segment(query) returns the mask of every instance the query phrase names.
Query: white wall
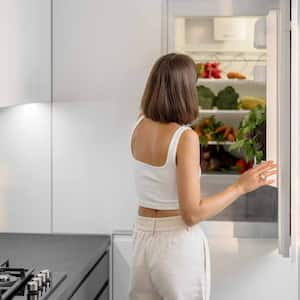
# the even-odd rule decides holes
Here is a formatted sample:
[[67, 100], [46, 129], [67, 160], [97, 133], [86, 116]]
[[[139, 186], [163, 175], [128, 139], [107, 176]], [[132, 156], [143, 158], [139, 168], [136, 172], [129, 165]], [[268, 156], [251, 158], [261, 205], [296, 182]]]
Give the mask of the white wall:
[[[283, 299], [294, 300], [298, 299], [297, 265], [289, 259], [280, 257], [277, 248], [277, 240], [271, 239], [257, 239], [209, 238], [209, 245], [211, 256], [211, 300], [251, 300], [255, 299], [260, 300], [281, 300]], [[129, 278], [132, 250], [132, 240], [130, 235], [114, 235], [113, 258], [113, 300], [126, 300]]]
[[50, 232], [51, 216], [50, 179], [50, 104], [33, 103], [7, 108], [0, 109], [0, 232]]
[[53, 182], [54, 232], [82, 232], [97, 233], [110, 232], [114, 229], [131, 227], [136, 211], [136, 201], [131, 173], [129, 151], [129, 133], [137, 114], [139, 102], [150, 67], [161, 52], [161, 0], [108, 1], [88, 0], [54, 0], [54, 83], [53, 148]]

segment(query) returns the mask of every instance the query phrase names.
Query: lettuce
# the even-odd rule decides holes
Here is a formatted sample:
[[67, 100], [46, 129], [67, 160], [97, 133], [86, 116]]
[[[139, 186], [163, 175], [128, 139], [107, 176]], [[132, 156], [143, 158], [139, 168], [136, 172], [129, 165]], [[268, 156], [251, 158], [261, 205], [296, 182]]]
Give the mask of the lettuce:
[[215, 95], [209, 88], [202, 85], [201, 85], [197, 87], [198, 94], [198, 98], [199, 106], [204, 109], [211, 109], [214, 105], [214, 101]]
[[216, 97], [215, 98], [215, 107], [216, 105], [218, 109], [238, 109], [238, 102], [239, 94], [237, 93], [236, 92], [233, 87], [229, 86], [228, 86], [223, 89], [224, 90], [219, 91]]

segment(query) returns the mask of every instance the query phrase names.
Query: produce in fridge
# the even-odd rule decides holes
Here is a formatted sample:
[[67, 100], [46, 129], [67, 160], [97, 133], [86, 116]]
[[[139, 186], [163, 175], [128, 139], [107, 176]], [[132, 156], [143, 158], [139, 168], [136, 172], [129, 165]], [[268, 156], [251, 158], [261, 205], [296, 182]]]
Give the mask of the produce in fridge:
[[215, 98], [215, 106], [219, 109], [238, 109], [238, 101], [239, 95], [232, 86], [228, 86], [223, 89], [224, 90], [219, 91], [216, 97]]
[[239, 79], [241, 80], [246, 79], [246, 76], [238, 72], [228, 72], [227, 74], [227, 78], [230, 79]]
[[205, 63], [200, 63], [196, 64], [197, 72], [199, 78], [209, 78], [220, 79], [221, 77], [221, 70], [219, 67], [220, 63], [218, 62], [209, 62]]
[[234, 167], [235, 170], [236, 168], [236, 171], [240, 173], [244, 173], [248, 168], [249, 170], [248, 163], [243, 159], [239, 159], [236, 163]]
[[201, 78], [203, 73], [205, 70], [205, 64], [203, 63], [197, 63], [196, 66], [197, 74], [199, 78]]
[[240, 108], [245, 109], [252, 110], [256, 108], [256, 106], [260, 105], [261, 106], [265, 106], [266, 104], [266, 99], [261, 97], [247, 96], [243, 97], [242, 97], [239, 102]]
[[194, 125], [193, 128], [197, 133], [199, 137], [200, 144], [203, 146], [207, 146], [209, 141], [221, 142], [228, 141], [232, 142], [236, 140], [236, 136], [237, 130], [232, 127], [233, 126], [228, 125], [216, 120], [214, 116], [210, 116], [212, 117], [207, 117], [203, 119], [200, 123]]
[[223, 125], [217, 128], [216, 128], [215, 132], [218, 133], [223, 133], [223, 136], [225, 140], [232, 142], [236, 140], [236, 136], [237, 130], [232, 127], [233, 126], [227, 125]]
[[253, 161], [255, 158], [257, 163], [259, 163], [266, 158], [266, 106], [262, 106], [258, 105], [242, 120], [241, 125], [238, 132], [236, 141], [229, 147], [231, 151], [239, 149], [244, 155], [246, 162]]
[[201, 85], [197, 87], [198, 95], [198, 102], [200, 107], [204, 109], [210, 109], [214, 106], [214, 102], [215, 94], [209, 88], [202, 85]]
[[225, 151], [222, 147], [217, 147], [214, 145], [210, 145], [206, 147], [201, 147], [200, 156], [200, 161], [202, 172], [206, 172], [207, 173], [212, 172], [212, 173], [216, 172], [221, 173], [235, 173], [239, 172], [239, 168], [236, 167], [236, 162], [237, 164], [238, 159], [234, 157], [229, 153]]

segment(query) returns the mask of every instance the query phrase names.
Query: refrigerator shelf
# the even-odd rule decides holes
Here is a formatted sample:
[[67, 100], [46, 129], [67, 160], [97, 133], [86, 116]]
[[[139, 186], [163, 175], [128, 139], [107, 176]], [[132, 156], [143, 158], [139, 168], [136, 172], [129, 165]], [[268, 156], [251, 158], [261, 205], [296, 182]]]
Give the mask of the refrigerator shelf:
[[245, 85], [258, 86], [262, 86], [262, 87], [266, 86], [266, 82], [262, 81], [253, 80], [249, 79], [232, 79], [222, 78], [218, 79], [210, 78], [212, 79], [206, 78], [199, 78], [197, 81], [197, 85], [211, 84], [216, 85], [220, 84], [222, 85], [226, 84], [236, 86]]
[[232, 171], [233, 172], [227, 171], [229, 172], [217, 172], [212, 171], [210, 172], [203, 172], [201, 175], [201, 177], [204, 177], [214, 179], [221, 179], [225, 177], [226, 177], [226, 181], [234, 182], [241, 174], [237, 173]]
[[242, 119], [251, 111], [249, 110], [240, 109], [234, 110], [229, 110], [209, 109], [203, 109], [199, 108], [199, 113], [198, 118], [194, 121], [193, 121], [191, 125], [194, 125], [198, 123], [203, 119], [207, 117], [215, 116], [215, 117], [218, 121], [222, 121], [223, 123], [232, 125], [234, 128], [238, 128]]
[[203, 109], [199, 108], [199, 113], [200, 117], [210, 115], [246, 115], [251, 111], [249, 110], [241, 109], [233, 110], [229, 110], [213, 109]]
[[208, 141], [208, 145], [228, 145], [233, 144], [233, 142], [227, 141]]

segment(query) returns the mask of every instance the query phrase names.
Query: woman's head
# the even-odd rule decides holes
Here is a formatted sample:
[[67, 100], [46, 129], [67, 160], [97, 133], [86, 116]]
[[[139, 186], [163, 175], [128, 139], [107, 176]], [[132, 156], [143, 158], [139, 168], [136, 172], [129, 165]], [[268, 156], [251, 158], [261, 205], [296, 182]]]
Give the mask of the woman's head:
[[144, 115], [152, 120], [164, 123], [175, 122], [181, 124], [188, 124], [198, 117], [198, 112], [196, 85], [197, 76], [195, 64], [189, 56], [181, 54], [170, 53], [161, 57], [154, 65], [149, 76], [142, 99], [141, 108]]

